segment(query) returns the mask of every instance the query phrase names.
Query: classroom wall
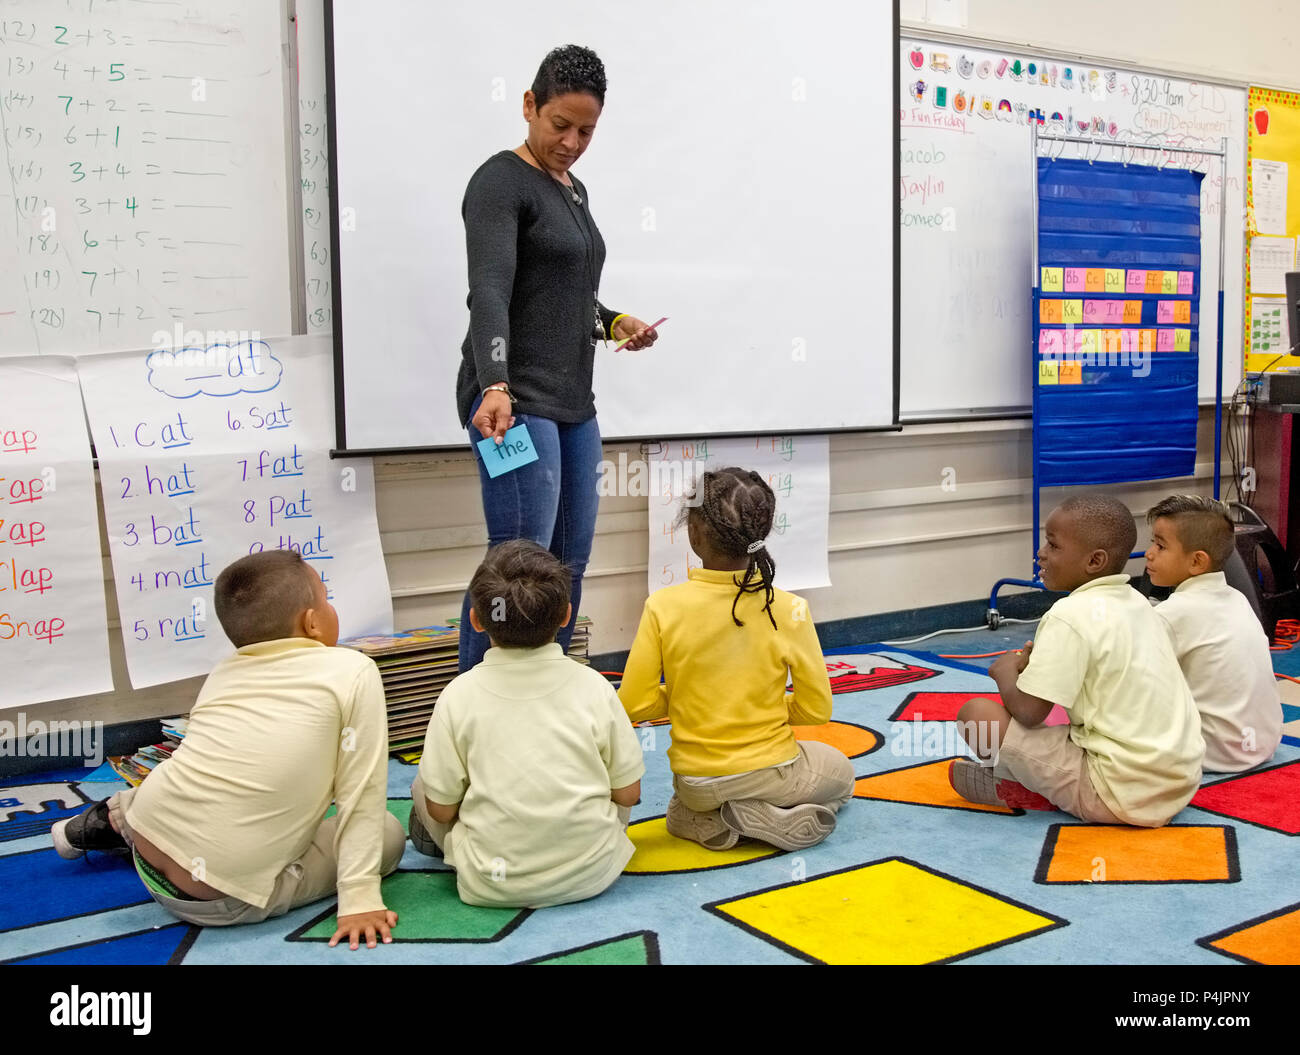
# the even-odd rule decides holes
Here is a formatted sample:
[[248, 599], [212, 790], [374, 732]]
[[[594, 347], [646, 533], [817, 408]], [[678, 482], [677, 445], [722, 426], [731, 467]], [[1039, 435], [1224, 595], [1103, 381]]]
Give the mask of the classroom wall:
[[[1300, 88], [1300, 7], [1292, 0], [1239, 0], [1233, 4], [1215, 0], [1087, 0], [1086, 4], [1065, 0], [966, 0], [967, 26], [944, 26], [944, 32], [1110, 60], [1205, 77], [1293, 89]], [[924, 20], [925, 0], [900, 0], [900, 16], [903, 27], [939, 29]]]
[[[900, 432], [833, 435], [831, 442], [830, 588], [806, 592], [818, 622], [986, 597], [995, 578], [1029, 575], [1031, 544], [1030, 433], [1027, 419], [908, 427]], [[969, 35], [1208, 76], [1300, 88], [1300, 64], [1294, 63], [1300, 18], [1282, 0], [1257, 0], [1232, 7], [1208, 0], [1152, 5], [1093, 0], [1086, 5], [1009, 0], [969, 0]], [[461, 595], [485, 545], [476, 470], [467, 453], [376, 459], [378, 518], [399, 628], [436, 622], [458, 613]], [[622, 652], [632, 641], [646, 591], [647, 505], [643, 498], [603, 498], [582, 609], [594, 622], [593, 651]], [[134, 693], [128, 688], [111, 582], [107, 594], [116, 692], [86, 700], [57, 702], [26, 709], [44, 720], [95, 717], [111, 723], [184, 712], [195, 697], [199, 678]], [[1213, 411], [1202, 408], [1195, 478], [1109, 488], [1138, 513], [1172, 490], [1209, 493], [1213, 471]], [[636, 455], [637, 445], [610, 445], [605, 456]], [[903, 2], [905, 25], [925, 27], [908, 15], [924, 5]], [[955, 488], [943, 489], [944, 470], [955, 469]]]

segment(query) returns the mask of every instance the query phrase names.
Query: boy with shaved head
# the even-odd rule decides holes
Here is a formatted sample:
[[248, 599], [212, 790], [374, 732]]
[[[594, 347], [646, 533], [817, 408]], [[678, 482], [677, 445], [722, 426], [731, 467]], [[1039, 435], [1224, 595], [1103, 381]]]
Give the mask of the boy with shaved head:
[[1200, 495], [1172, 495], [1147, 512], [1153, 539], [1146, 553], [1147, 569], [1153, 585], [1176, 588], [1155, 610], [1166, 629], [1201, 716], [1206, 752], [1204, 769], [1216, 772], [1240, 772], [1270, 760], [1281, 741], [1283, 717], [1267, 637], [1245, 596], [1228, 584], [1222, 569], [1234, 549], [1234, 525], [1226, 505]]
[[[237, 649], [210, 673], [191, 711], [185, 741], [136, 788], [122, 791], [51, 829], [55, 849], [63, 858], [76, 859], [93, 850], [132, 855], [140, 878], [154, 899], [174, 916], [201, 927], [257, 923], [337, 892], [339, 925], [329, 945], [346, 939], [351, 949], [389, 941], [398, 917], [384, 904], [379, 880], [397, 867], [406, 840], [400, 823], [387, 810], [387, 721], [381, 677], [374, 662], [357, 651], [337, 647], [339, 621], [318, 573], [295, 551], [278, 550], [248, 555], [225, 568], [215, 581], [214, 606], [224, 632]], [[324, 816], [333, 802], [337, 814]]]
[[[989, 670], [1001, 693], [1002, 705], [988, 699], [972, 699], [959, 711], [959, 729], [985, 764], [958, 759], [950, 767], [950, 782], [970, 802], [1036, 809], [1061, 809], [1089, 822], [1162, 827], [1189, 802], [1199, 785], [1204, 747], [1196, 707], [1159, 617], [1143, 596], [1129, 586], [1124, 568], [1136, 542], [1136, 524], [1125, 504], [1104, 495], [1085, 494], [1069, 498], [1049, 514], [1038, 558], [1042, 582], [1048, 589], [1069, 592], [1042, 618], [1037, 637], [1021, 652], [1001, 655]], [[1069, 725], [1044, 726], [1043, 721], [1057, 703], [1069, 713]]]

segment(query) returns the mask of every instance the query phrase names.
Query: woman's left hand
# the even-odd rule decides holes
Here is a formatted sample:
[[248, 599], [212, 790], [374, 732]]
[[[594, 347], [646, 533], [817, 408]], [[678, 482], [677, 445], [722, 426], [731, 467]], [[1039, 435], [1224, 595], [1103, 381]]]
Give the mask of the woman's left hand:
[[653, 345], [657, 339], [657, 332], [639, 319], [625, 314], [615, 324], [612, 331], [612, 335], [615, 340], [620, 342], [627, 341], [623, 345], [623, 349], [638, 350]]

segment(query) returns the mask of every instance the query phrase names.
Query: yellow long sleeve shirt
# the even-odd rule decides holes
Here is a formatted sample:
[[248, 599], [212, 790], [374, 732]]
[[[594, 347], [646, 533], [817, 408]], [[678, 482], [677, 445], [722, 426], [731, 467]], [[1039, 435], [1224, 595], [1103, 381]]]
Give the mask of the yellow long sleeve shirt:
[[[778, 588], [771, 606], [777, 630], [763, 610], [763, 593], [742, 594], [735, 613], [745, 626], [734, 625], [731, 604], [737, 593], [736, 572], [690, 569], [688, 582], [657, 591], [647, 600], [618, 695], [633, 722], [668, 717], [672, 723], [672, 743], [667, 753], [674, 773], [684, 776], [726, 776], [790, 762], [799, 753], [790, 725], [823, 724], [830, 720], [832, 696], [822, 651], [806, 602]], [[786, 694], [787, 678], [792, 680], [794, 694]]]
[[387, 789], [387, 719], [381, 678], [374, 661], [350, 649], [329, 647], [305, 638], [288, 638], [245, 646], [213, 668], [195, 702], [183, 744], [140, 785], [127, 815], [130, 825], [174, 861], [196, 870], [196, 876], [224, 893], [260, 907], [267, 905], [279, 873], [306, 852], [331, 802], [337, 803], [339, 820], [334, 847], [338, 862], [339, 916], [381, 910], [380, 874]]

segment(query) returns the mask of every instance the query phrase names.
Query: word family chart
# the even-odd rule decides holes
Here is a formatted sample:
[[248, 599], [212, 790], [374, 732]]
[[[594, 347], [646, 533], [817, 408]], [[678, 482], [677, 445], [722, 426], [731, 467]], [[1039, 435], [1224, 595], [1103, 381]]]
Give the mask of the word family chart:
[[[773, 490], [776, 504], [772, 530], [767, 538], [767, 548], [776, 565], [776, 585], [787, 591], [829, 586], [828, 553], [829, 483], [829, 438], [825, 435], [797, 435], [689, 440], [666, 439], [648, 445], [645, 466], [649, 504], [649, 592], [686, 582], [690, 571], [702, 565], [691, 549], [681, 511], [701, 494], [702, 475], [728, 466], [757, 472]], [[636, 479], [631, 479], [631, 492], [636, 493]]]
[[0, 707], [18, 706], [39, 700], [111, 690], [103, 569], [99, 548], [93, 475], [75, 363], [66, 357], [10, 359], [0, 371], [0, 671]]
[[202, 356], [149, 352], [110, 353], [73, 360], [49, 356], [0, 359], [0, 654], [10, 660], [0, 702], [13, 705], [110, 690], [104, 584], [86, 418], [95, 440], [122, 635], [132, 687], [139, 688], [203, 674], [232, 651], [214, 610], [213, 586], [222, 568], [249, 553], [295, 550], [320, 576], [339, 615], [342, 636], [392, 632], [391, 601], [376, 522], [372, 463], [365, 459], [330, 459], [331, 357], [328, 337], [306, 336], [211, 347]]
[[178, 348], [211, 331], [282, 334], [290, 329], [279, 3], [232, 0], [219, 8], [166, 2], [145, 5], [128, 0], [13, 0], [0, 6], [0, 156], [7, 178], [0, 182], [0, 210], [16, 222], [0, 243], [0, 354], [77, 353], [133, 347]]

